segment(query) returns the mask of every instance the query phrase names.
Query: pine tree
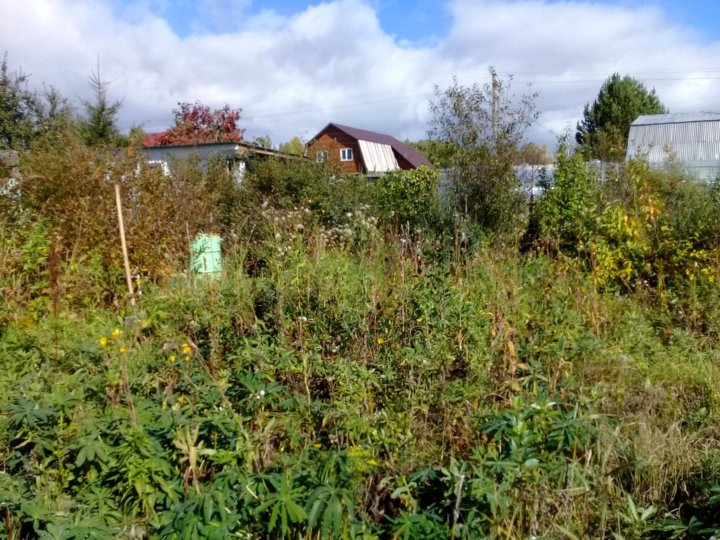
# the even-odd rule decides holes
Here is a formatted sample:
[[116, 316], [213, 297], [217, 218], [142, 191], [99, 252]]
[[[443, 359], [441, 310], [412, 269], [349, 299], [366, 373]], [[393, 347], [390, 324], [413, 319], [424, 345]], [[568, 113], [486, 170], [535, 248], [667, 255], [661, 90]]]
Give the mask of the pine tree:
[[639, 116], [645, 114], [662, 114], [668, 112], [653, 90], [648, 91], [643, 84], [628, 75], [622, 77], [616, 72], [602, 86], [597, 98], [592, 105], [585, 105], [583, 120], [577, 124], [576, 140], [587, 159], [598, 159], [604, 161], [622, 161], [625, 157], [630, 124]]
[[80, 132], [86, 144], [90, 146], [112, 146], [122, 144], [123, 139], [116, 125], [116, 117], [122, 104], [119, 100], [110, 103], [107, 93], [109, 82], [101, 80], [99, 63], [96, 71], [92, 71], [89, 80], [94, 96], [94, 101], [81, 100], [84, 110], [84, 116], [79, 122]]

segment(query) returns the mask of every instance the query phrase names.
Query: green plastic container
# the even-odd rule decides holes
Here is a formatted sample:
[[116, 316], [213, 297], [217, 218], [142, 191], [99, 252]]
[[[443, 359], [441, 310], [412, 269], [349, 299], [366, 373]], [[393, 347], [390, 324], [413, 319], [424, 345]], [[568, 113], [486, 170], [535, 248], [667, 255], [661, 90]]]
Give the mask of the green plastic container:
[[192, 243], [191, 248], [191, 256], [190, 267], [192, 271], [198, 274], [212, 276], [219, 276], [222, 270], [221, 239], [219, 235], [213, 234], [198, 234]]

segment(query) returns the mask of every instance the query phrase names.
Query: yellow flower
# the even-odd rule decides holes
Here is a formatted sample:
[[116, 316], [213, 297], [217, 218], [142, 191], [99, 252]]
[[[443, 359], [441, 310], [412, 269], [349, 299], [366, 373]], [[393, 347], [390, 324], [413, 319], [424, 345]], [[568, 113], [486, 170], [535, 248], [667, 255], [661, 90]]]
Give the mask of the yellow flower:
[[111, 335], [113, 339], [117, 339], [121, 333], [121, 331], [119, 328], [115, 328], [112, 333]]
[[101, 347], [105, 347], [106, 346], [108, 341], [106, 337], [105, 336], [101, 336], [99, 340], [99, 343]]
[[376, 341], [378, 345], [382, 345], [384, 342], [384, 340], [381, 336], [379, 339], [378, 337]]
[[121, 348], [120, 346], [119, 352], [122, 354], [126, 353], [126, 349], [123, 345]]
[[183, 353], [187, 355], [189, 355], [191, 351], [191, 349], [189, 345], [187, 343], [183, 343], [182, 345]]
[[317, 449], [320, 449], [321, 448], [321, 444], [320, 443], [317, 443], [313, 444], [313, 447]]
[[176, 358], [176, 356], [174, 355], [170, 355], [169, 357], [169, 361], [171, 362], [175, 362]]
[[185, 355], [184, 358], [185, 362], [189, 362], [190, 358], [190, 356], [189, 355]]

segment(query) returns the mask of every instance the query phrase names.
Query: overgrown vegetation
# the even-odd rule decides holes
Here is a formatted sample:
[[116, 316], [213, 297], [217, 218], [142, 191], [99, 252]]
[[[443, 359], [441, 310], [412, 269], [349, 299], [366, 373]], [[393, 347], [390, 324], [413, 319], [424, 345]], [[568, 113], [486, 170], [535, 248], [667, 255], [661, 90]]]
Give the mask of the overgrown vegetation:
[[451, 180], [449, 198], [457, 212], [483, 227], [487, 231], [510, 231], [519, 224], [514, 219], [522, 213], [523, 197], [518, 188], [514, 167], [521, 153], [521, 147], [526, 129], [537, 119], [538, 114], [534, 101], [536, 94], [524, 95], [518, 98], [511, 93], [511, 78], [503, 82], [490, 67], [491, 84], [464, 86], [455, 79], [448, 89], [435, 88], [435, 98], [430, 105], [431, 115], [430, 144], [423, 145], [432, 151], [434, 158], [448, 166], [447, 174]]
[[[2, 224], [2, 296], [0, 360], [0, 505], [6, 538], [161, 537], [479, 538], [561, 537], [674, 538], [709, 535], [718, 528], [718, 312], [716, 199], [714, 189], [631, 162], [601, 183], [575, 154], [559, 153], [555, 183], [536, 206], [540, 227], [529, 255], [519, 255], [513, 232], [491, 242], [462, 243], [451, 222], [423, 220], [442, 208], [432, 201], [436, 184], [431, 172], [390, 175], [376, 182], [339, 177], [311, 162], [257, 162], [242, 187], [235, 185], [221, 166], [204, 171], [178, 163], [170, 179], [152, 169], [137, 169], [134, 155], [102, 154], [67, 139], [24, 154], [21, 196], [8, 202], [18, 219]], [[219, 230], [225, 239], [226, 273], [217, 281], [184, 274], [187, 234], [202, 230]], [[145, 282], [135, 312], [124, 301], [111, 192], [114, 181], [123, 184], [132, 261]]]
[[[529, 212], [521, 201], [502, 207], [507, 223], [476, 220], [439, 200], [437, 171], [396, 172], [374, 180], [344, 176], [306, 159], [254, 161], [239, 186], [223, 164], [173, 163], [171, 177], [144, 164], [133, 147], [121, 151], [92, 147], [68, 124], [36, 135], [21, 156], [22, 179], [15, 192], [3, 192], [0, 237], [0, 538], [693, 538], [708, 538], [720, 529], [719, 339], [718, 188], [635, 162], [600, 171], [587, 167], [581, 155], [561, 146], [553, 180]], [[218, 232], [224, 240], [225, 271], [217, 280], [187, 273], [188, 244], [197, 232]], [[132, 309], [125, 294], [112, 185], [121, 185], [134, 285], [142, 291]]]

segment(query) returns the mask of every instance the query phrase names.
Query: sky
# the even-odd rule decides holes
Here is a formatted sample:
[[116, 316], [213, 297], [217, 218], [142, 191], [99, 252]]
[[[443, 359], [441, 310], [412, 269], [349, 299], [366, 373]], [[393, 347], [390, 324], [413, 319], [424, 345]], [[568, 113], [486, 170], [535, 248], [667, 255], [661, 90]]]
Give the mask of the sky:
[[402, 139], [416, 140], [427, 136], [434, 88], [447, 88], [455, 78], [464, 85], [489, 83], [489, 68], [493, 66], [517, 98], [532, 93], [541, 116], [527, 134], [527, 139], [553, 147], [558, 137], [573, 132], [586, 103], [594, 101], [604, 80], [614, 73], [629, 74], [654, 90], [671, 112], [720, 112], [720, 2], [716, 0], [563, 0], [323, 0], [33, 0], [0, 0], [0, 51], [6, 51], [10, 70], [22, 70], [38, 90], [49, 84], [76, 103], [92, 97], [88, 79], [98, 64], [111, 98], [123, 101], [117, 122], [123, 132], [136, 125], [151, 133], [170, 127], [177, 102], [196, 101], [218, 108], [226, 104], [243, 110], [240, 123], [249, 139], [268, 134], [276, 145], [297, 136], [307, 141], [330, 121], [387, 133]]

